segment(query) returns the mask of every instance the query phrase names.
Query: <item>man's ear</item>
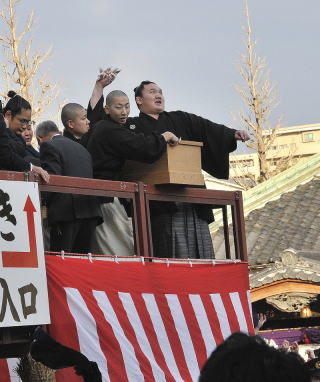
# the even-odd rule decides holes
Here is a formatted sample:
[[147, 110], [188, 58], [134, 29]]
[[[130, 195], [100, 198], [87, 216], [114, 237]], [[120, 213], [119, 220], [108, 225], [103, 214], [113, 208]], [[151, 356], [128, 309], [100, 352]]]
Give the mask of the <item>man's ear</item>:
[[67, 122], [67, 126], [69, 129], [73, 129], [74, 128], [73, 121], [72, 120], [68, 120]]
[[109, 105], [105, 105], [104, 110], [106, 114], [110, 114], [110, 112]]
[[136, 103], [139, 105], [143, 104], [142, 103], [142, 97], [139, 96], [135, 98]]

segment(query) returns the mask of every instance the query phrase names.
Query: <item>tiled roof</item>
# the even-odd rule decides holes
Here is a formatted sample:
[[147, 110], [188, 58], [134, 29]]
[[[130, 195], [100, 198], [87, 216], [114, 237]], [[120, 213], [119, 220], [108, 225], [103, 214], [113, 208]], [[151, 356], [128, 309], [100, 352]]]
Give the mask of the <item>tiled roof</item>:
[[[251, 211], [245, 219], [249, 264], [265, 264], [276, 260], [281, 252], [288, 248], [294, 248], [295, 250], [312, 251], [316, 251], [320, 253], [320, 180], [319, 176], [314, 176], [311, 180], [298, 186], [292, 191], [284, 193], [277, 199], [266, 203], [263, 207]], [[217, 258], [224, 258], [224, 240], [222, 228], [212, 234], [214, 246]]]
[[[244, 209], [244, 215], [247, 216], [252, 211], [264, 207], [264, 205], [272, 200], [275, 200], [281, 197], [281, 195], [294, 189], [298, 186], [309, 181], [319, 174], [320, 168], [320, 153], [310, 157], [305, 161], [297, 164], [249, 190], [242, 192]], [[215, 211], [215, 222], [210, 224], [210, 230], [212, 233], [217, 230], [222, 223], [222, 216], [221, 211]]]

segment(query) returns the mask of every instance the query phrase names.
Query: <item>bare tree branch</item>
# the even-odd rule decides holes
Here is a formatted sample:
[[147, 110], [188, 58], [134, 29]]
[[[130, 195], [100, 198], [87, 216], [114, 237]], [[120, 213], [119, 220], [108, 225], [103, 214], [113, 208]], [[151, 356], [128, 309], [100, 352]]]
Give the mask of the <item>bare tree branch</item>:
[[[21, 0], [0, 0], [1, 7], [0, 14], [0, 44], [3, 48], [3, 51], [0, 68], [2, 72], [3, 84], [0, 88], [13, 89], [30, 102], [33, 110], [33, 118], [38, 118], [42, 116], [57, 97], [59, 93], [59, 87], [57, 83], [53, 83], [48, 79], [48, 75], [40, 72], [43, 64], [50, 56], [52, 49], [50, 48], [44, 52], [35, 50], [33, 41], [30, 35], [34, 22], [34, 11], [31, 11], [26, 20], [22, 25], [18, 24], [16, 13], [17, 7]], [[20, 32], [17, 32], [18, 28]]]
[[[278, 96], [276, 86], [270, 80], [270, 74], [266, 67], [266, 58], [258, 56], [255, 51], [256, 42], [252, 39], [252, 30], [248, 4], [248, 0], [244, 0], [244, 10], [246, 22], [245, 31], [245, 43], [246, 49], [245, 53], [240, 54], [240, 60], [237, 66], [240, 76], [244, 83], [243, 85], [235, 85], [235, 88], [246, 105], [247, 112], [240, 112], [238, 116], [240, 123], [246, 127], [252, 138], [247, 142], [247, 146], [257, 152], [259, 164], [259, 174], [258, 179], [253, 180], [249, 173], [242, 174], [242, 178], [246, 178], [250, 179], [250, 184], [254, 185], [258, 182], [263, 181], [267, 179], [276, 172], [284, 169], [284, 163], [292, 163], [292, 156], [288, 155], [288, 160], [281, 160], [281, 165], [275, 165], [275, 160], [270, 160], [270, 152], [267, 156], [268, 151], [272, 146], [279, 130], [281, 126], [281, 118], [271, 127], [269, 119], [272, 112], [278, 104]], [[240, 168], [234, 178], [237, 183], [241, 177], [239, 174]]]

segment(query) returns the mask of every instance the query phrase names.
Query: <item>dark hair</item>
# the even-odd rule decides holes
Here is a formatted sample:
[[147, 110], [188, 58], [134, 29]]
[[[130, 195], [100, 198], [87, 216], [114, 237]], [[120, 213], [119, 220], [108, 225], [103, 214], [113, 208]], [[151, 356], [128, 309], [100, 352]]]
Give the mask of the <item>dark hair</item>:
[[249, 336], [243, 333], [235, 333], [217, 347], [206, 362], [201, 371], [199, 382], [257, 382], [309, 382], [309, 377], [304, 368], [300, 360], [288, 353], [283, 352], [269, 346], [258, 336]]
[[36, 128], [36, 136], [43, 138], [47, 137], [50, 134], [48, 133], [54, 132], [58, 133], [60, 132], [58, 127], [57, 126], [53, 121], [49, 120], [39, 123], [38, 126]]
[[134, 91], [135, 97], [140, 97], [142, 96], [142, 92], [144, 88], [145, 85], [154, 84], [155, 84], [154, 82], [146, 80], [147, 81], [142, 81], [138, 86], [134, 88]]
[[320, 382], [320, 358], [315, 358], [305, 363], [304, 366], [306, 370], [309, 374], [311, 378], [311, 380], [315, 380], [313, 381], [319, 380]]
[[12, 90], [10, 90], [6, 95], [10, 98], [6, 105], [3, 109], [3, 116], [7, 111], [11, 111], [12, 118], [16, 115], [21, 113], [22, 109], [29, 110], [31, 110], [31, 106], [29, 102]]

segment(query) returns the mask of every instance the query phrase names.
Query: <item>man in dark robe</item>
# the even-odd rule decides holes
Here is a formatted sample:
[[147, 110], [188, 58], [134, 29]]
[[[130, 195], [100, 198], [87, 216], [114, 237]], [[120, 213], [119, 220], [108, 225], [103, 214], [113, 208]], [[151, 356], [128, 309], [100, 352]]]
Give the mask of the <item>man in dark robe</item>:
[[[123, 127], [126, 122], [130, 109], [129, 101], [127, 95], [121, 91], [115, 90], [108, 94], [106, 101], [106, 117], [97, 123], [94, 128], [88, 141], [87, 148], [91, 154], [93, 161], [93, 173], [95, 178], [107, 180], [119, 180], [121, 171], [125, 161], [129, 159], [149, 163], [151, 163], [160, 158], [166, 149], [167, 143], [174, 145], [178, 143], [178, 138], [168, 131], [161, 134], [155, 132], [147, 135], [141, 133], [137, 134]], [[104, 223], [96, 229], [95, 238], [93, 245], [93, 249], [95, 253], [105, 253], [126, 256], [134, 254], [132, 231], [132, 226], [123, 208], [119, 203], [118, 198], [105, 198], [102, 208]]]
[[[147, 135], [155, 132], [160, 133], [168, 130], [184, 140], [189, 140], [203, 142], [203, 146], [201, 152], [202, 168], [211, 175], [220, 178], [227, 179], [229, 175], [229, 153], [235, 150], [237, 140], [245, 141], [249, 139], [247, 132], [231, 129], [223, 125], [217, 124], [196, 115], [180, 111], [164, 112], [165, 103], [161, 88], [156, 84], [150, 81], [143, 81], [135, 90], [135, 99], [140, 112], [139, 117], [128, 118], [126, 126], [133, 131]], [[208, 226], [213, 220], [212, 210], [209, 206], [201, 205], [192, 205], [187, 203], [159, 202], [151, 202], [150, 207], [153, 245], [154, 255], [158, 257], [191, 258], [214, 258], [212, 242]], [[88, 118], [93, 122], [105, 118], [103, 114], [103, 97], [99, 98], [99, 93], [94, 91], [95, 97], [90, 100], [88, 110]]]

